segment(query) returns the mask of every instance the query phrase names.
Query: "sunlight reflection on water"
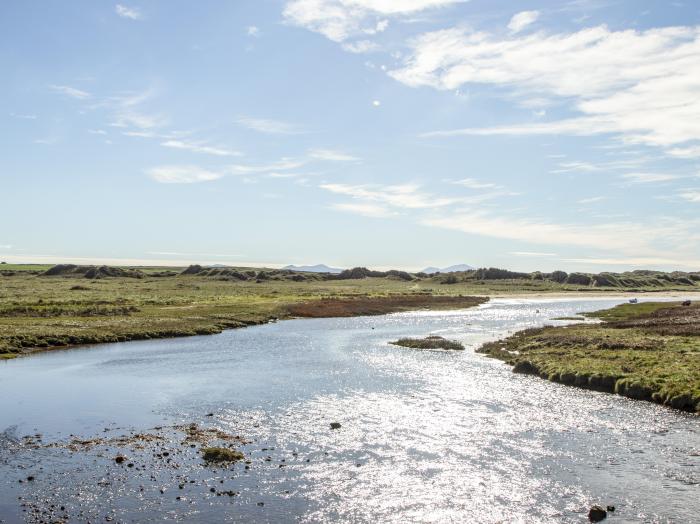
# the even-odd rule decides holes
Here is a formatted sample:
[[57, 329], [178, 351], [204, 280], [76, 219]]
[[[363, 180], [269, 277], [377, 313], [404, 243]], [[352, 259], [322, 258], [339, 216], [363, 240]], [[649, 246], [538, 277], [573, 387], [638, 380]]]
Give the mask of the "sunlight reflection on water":
[[[507, 365], [472, 352], [481, 343], [527, 327], [556, 322], [549, 319], [607, 307], [622, 300], [500, 299], [468, 311], [402, 313], [385, 317], [291, 321], [208, 337], [112, 345], [43, 355], [0, 368], [0, 396], [22, 405], [0, 412], [1, 427], [18, 424], [59, 436], [78, 425], [86, 434], [99, 429], [106, 419], [133, 425], [169, 420], [201, 420], [203, 412], [214, 411], [221, 428], [253, 437], [289, 459], [284, 470], [260, 469], [240, 481], [245, 494], [240, 505], [264, 495], [269, 502], [257, 514], [250, 511], [221, 515], [221, 520], [331, 522], [582, 522], [591, 503], [615, 504], [617, 522], [661, 521], [689, 522], [700, 514], [698, 417], [615, 396], [576, 389], [512, 373]], [[417, 351], [388, 345], [394, 338], [437, 333], [464, 342], [467, 352]], [[47, 412], [62, 404], [63, 419], [52, 418]], [[133, 505], [133, 515], [149, 516], [149, 508]], [[188, 514], [187, 521], [206, 521], [202, 514]], [[343, 428], [331, 432], [329, 422], [340, 421]], [[15, 388], [24, 383], [22, 396]]]

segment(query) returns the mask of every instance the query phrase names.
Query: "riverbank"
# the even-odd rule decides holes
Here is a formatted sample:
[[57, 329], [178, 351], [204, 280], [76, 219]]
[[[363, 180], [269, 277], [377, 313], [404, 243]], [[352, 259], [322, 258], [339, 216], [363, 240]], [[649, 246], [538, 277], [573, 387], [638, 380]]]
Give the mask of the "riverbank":
[[7, 359], [34, 352], [79, 345], [177, 337], [220, 333], [224, 330], [262, 324], [281, 319], [377, 315], [419, 309], [459, 309], [472, 307], [487, 301], [488, 297], [468, 295], [464, 286], [419, 286], [414, 283], [390, 278], [368, 278], [359, 280], [329, 281], [310, 280], [306, 281], [280, 280], [235, 282], [208, 277], [192, 276], [167, 277], [147, 276], [143, 278], [114, 277], [89, 280], [72, 276], [43, 276], [18, 272], [13, 276], [0, 278], [0, 359]]
[[685, 411], [700, 412], [700, 305], [675, 303], [650, 302], [637, 304], [627, 304], [586, 315], [600, 319], [601, 323], [586, 323], [524, 330], [505, 339], [483, 345], [478, 351], [513, 365], [513, 372], [530, 374], [567, 385], [622, 395], [630, 398], [654, 402]]

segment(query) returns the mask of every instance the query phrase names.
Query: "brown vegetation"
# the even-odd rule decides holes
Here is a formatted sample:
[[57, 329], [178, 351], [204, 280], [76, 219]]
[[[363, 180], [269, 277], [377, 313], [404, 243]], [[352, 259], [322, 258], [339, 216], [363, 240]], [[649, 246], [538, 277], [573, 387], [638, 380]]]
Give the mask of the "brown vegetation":
[[457, 309], [473, 307], [489, 300], [485, 297], [425, 295], [390, 295], [388, 296], [371, 296], [352, 298], [325, 298], [292, 305], [288, 307], [289, 314], [294, 317], [318, 318], [325, 317], [342, 317], [379, 315], [424, 308], [437, 309]]

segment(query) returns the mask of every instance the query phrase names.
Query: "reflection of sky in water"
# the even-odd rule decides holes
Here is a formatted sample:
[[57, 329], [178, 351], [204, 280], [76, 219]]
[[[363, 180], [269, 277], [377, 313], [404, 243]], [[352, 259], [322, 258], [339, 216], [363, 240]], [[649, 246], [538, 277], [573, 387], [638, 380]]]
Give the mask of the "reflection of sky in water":
[[[446, 312], [417, 312], [378, 317], [289, 321], [207, 337], [129, 343], [45, 354], [0, 365], [0, 428], [18, 424], [22, 434], [39, 430], [55, 437], [78, 431], [88, 436], [110, 423], [140, 427], [166, 420], [199, 420], [211, 410], [224, 429], [258, 438], [288, 457], [294, 451], [313, 460], [287, 464], [284, 475], [272, 470], [257, 470], [242, 487], [251, 498], [261, 493], [281, 500], [267, 505], [263, 514], [238, 513], [254, 520], [425, 522], [528, 522], [581, 521], [583, 512], [593, 501], [617, 505], [616, 522], [688, 520], [700, 514], [698, 418], [652, 405], [605, 394], [579, 390], [512, 373], [507, 365], [472, 352], [480, 343], [560, 317], [606, 307], [624, 300], [537, 299], [499, 299], [476, 309]], [[460, 340], [469, 348], [463, 352], [419, 351], [393, 347], [386, 342], [402, 336], [420, 336], [432, 333]], [[341, 421], [342, 430], [329, 431], [329, 421]]]

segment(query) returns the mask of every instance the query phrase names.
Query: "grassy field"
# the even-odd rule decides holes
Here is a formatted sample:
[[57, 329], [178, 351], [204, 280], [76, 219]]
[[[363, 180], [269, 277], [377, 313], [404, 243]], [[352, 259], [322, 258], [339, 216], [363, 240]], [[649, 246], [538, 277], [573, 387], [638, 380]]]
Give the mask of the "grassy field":
[[503, 340], [486, 344], [479, 351], [512, 364], [515, 372], [533, 374], [549, 380], [575, 386], [619, 394], [632, 398], [651, 401], [687, 411], [700, 412], [700, 306], [663, 303], [623, 304], [611, 309], [589, 314], [603, 320], [600, 324], [581, 324], [525, 330]]
[[425, 285], [386, 278], [369, 278], [358, 280], [296, 282], [291, 280], [235, 281], [195, 276], [88, 279], [70, 276], [44, 277], [24, 270], [10, 276], [0, 276], [0, 358], [12, 358], [28, 351], [71, 345], [217, 333], [224, 329], [256, 324], [284, 318], [381, 314], [411, 309], [434, 308], [453, 309], [473, 306], [484, 300], [467, 296], [472, 289], [462, 286]]

